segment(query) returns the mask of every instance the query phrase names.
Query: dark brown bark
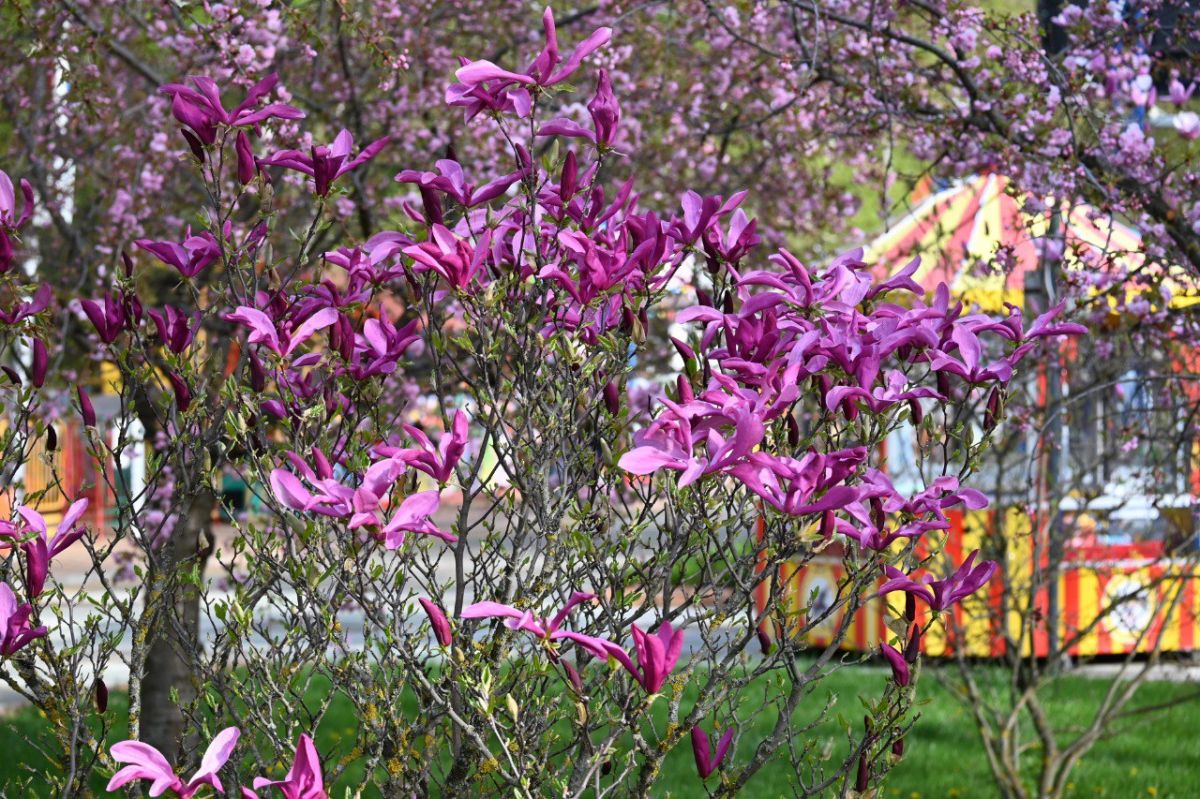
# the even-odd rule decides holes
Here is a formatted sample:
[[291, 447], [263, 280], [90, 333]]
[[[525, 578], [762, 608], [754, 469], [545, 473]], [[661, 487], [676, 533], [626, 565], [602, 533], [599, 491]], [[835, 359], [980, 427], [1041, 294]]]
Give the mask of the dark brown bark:
[[[191, 664], [200, 646], [200, 595], [196, 584], [179, 578], [182, 573], [198, 568], [202, 575], [210, 553], [212, 536], [212, 516], [217, 498], [208, 490], [197, 495], [158, 554], [156, 565], [160, 590], [170, 593], [155, 620], [146, 658], [142, 692], [140, 739], [164, 753], [173, 762], [180, 762], [183, 755], [195, 749], [196, 740], [184, 740], [185, 712], [196, 701], [197, 689]], [[152, 603], [156, 591], [147, 596]]]

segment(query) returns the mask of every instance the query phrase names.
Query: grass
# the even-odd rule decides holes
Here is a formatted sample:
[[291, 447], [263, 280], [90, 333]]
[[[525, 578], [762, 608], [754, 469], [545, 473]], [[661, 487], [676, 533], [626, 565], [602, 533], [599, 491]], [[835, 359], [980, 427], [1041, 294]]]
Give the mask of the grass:
[[[1186, 799], [1195, 797], [1200, 773], [1200, 738], [1193, 705], [1181, 701], [1169, 710], [1140, 718], [1120, 735], [1098, 744], [1076, 770], [1067, 794], [1071, 797]], [[895, 767], [880, 799], [987, 799], [998, 795], [992, 784], [980, 744], [967, 712], [943, 686], [926, 674], [920, 682], [921, 716], [908, 740], [905, 759]], [[30, 742], [44, 736], [44, 723], [36, 711], [26, 710], [0, 720], [0, 749], [9, 755], [0, 761], [0, 785], [12, 787], [42, 760]], [[1044, 697], [1053, 723], [1061, 729], [1084, 725], [1109, 684], [1105, 681], [1074, 677], [1062, 680]], [[859, 716], [857, 694], [877, 696], [886, 674], [876, 667], [850, 667], [828, 678], [799, 711], [807, 717], [819, 710], [826, 692], [839, 695], [836, 711], [855, 719]], [[659, 785], [666, 786], [657, 796], [682, 798], [707, 796], [696, 777], [686, 740], [668, 756]], [[335, 703], [317, 735], [319, 749], [327, 753], [347, 750], [357, 725], [345, 700]], [[757, 797], [791, 796], [788, 788], [791, 771], [784, 762], [760, 771], [743, 795]], [[1168, 704], [1194, 693], [1194, 686], [1149, 682], [1139, 693], [1134, 706]], [[740, 749], [734, 757], [746, 758], [755, 742], [775, 721], [773, 712], [756, 719], [742, 731]], [[830, 740], [835, 759], [844, 749], [844, 737], [833, 719], [819, 733]], [[360, 784], [362, 774], [351, 770], [329, 794], [341, 798], [345, 787]], [[114, 693], [108, 713], [122, 719], [126, 709], [124, 695]], [[982, 671], [982, 682], [1001, 679], [1000, 673]], [[97, 775], [94, 782], [100, 796], [107, 775]], [[1031, 765], [1040, 755], [1035, 749], [1027, 754]], [[125, 731], [117, 729], [111, 737], [118, 741]], [[29, 792], [37, 796], [36, 781]]]

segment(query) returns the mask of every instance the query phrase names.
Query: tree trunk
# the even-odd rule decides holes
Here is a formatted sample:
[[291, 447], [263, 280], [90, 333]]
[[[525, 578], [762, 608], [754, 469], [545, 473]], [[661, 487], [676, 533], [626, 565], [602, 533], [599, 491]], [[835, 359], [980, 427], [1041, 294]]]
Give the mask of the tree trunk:
[[197, 695], [191, 664], [202, 646], [200, 639], [200, 593], [197, 586], [179, 577], [181, 571], [197, 568], [202, 576], [210, 553], [208, 542], [212, 540], [212, 514], [217, 500], [212, 492], [205, 490], [195, 496], [191, 505], [179, 520], [170, 538], [157, 554], [160, 585], [174, 595], [155, 622], [147, 652], [142, 688], [141, 740], [157, 749], [177, 764], [195, 748], [196, 740], [182, 740], [185, 723], [184, 709], [191, 707]]

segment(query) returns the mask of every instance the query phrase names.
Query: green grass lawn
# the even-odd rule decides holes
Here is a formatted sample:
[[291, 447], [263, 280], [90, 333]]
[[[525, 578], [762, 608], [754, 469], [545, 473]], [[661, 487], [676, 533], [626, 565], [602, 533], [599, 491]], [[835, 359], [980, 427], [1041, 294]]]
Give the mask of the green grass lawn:
[[[1076, 770], [1069, 796], [1126, 799], [1137, 797], [1191, 799], [1200, 794], [1200, 728], [1194, 703], [1181, 703], [1174, 708], [1143, 718], [1120, 735], [1097, 745]], [[927, 673], [919, 683], [919, 696], [929, 702], [921, 707], [921, 717], [908, 739], [905, 759], [895, 768], [882, 796], [915, 799], [954, 797], [970, 799], [996, 797], [973, 725], [962, 706]], [[0, 746], [8, 756], [0, 760], [0, 786], [12, 786], [42, 759], [28, 741], [37, 738], [45, 723], [35, 711], [25, 711], [0, 720]], [[1054, 723], [1062, 729], [1083, 724], [1107, 687], [1107, 681], [1068, 677], [1045, 699]], [[801, 712], [815, 713], [826, 691], [839, 695], [838, 709], [849, 718], [858, 718], [857, 694], [877, 695], [886, 674], [876, 667], [850, 667], [828, 678]], [[686, 739], [667, 759], [661, 783], [664, 797], [706, 797], [697, 779]], [[316, 736], [322, 752], [344, 751], [356, 725], [347, 703], [336, 703]], [[748, 787], [745, 796], [766, 797], [788, 796], [789, 769], [785, 764], [763, 770]], [[1195, 686], [1150, 682], [1139, 693], [1134, 706], [1158, 705], [1193, 694]], [[742, 732], [741, 755], [746, 757], [756, 738], [774, 722], [773, 717], [764, 717]], [[125, 695], [115, 693], [108, 712], [120, 719], [126, 711]], [[833, 757], [840, 755], [837, 722], [830, 722], [822, 732], [834, 742]], [[348, 774], [329, 795], [341, 798], [344, 786], [356, 784], [362, 773]], [[96, 775], [95, 785], [101, 789], [108, 775]], [[1030, 762], [1036, 759], [1037, 751], [1029, 753]]]

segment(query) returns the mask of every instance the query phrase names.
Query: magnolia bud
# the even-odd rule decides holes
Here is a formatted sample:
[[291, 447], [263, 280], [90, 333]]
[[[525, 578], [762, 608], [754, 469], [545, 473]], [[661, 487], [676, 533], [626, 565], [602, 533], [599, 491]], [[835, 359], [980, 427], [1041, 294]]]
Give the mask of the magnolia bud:
[[133, 263], [128, 254], [124, 251], [121, 252], [121, 257], [124, 267], [124, 274], [126, 279], [131, 279], [133, 275]]
[[324, 479], [332, 479], [334, 476], [333, 468], [328, 459], [320, 448], [314, 446], [311, 453], [314, 466], [314, 470], [318, 477]]
[[57, 431], [53, 425], [49, 425], [46, 430], [46, 439], [45, 448], [47, 452], [53, 452], [57, 449], [58, 443]]
[[245, 130], [239, 130], [235, 142], [235, 149], [237, 156], [237, 172], [239, 181], [244, 185], [253, 180], [256, 170], [256, 164], [249, 138]]
[[911, 414], [911, 421], [914, 426], [918, 426], [922, 423], [924, 416], [923, 407], [918, 399], [913, 398], [908, 400]]
[[790, 413], [786, 416], [787, 434], [787, 441], [789, 445], [794, 448], [798, 446], [801, 438], [801, 430], [798, 422], [794, 415]]
[[999, 419], [1002, 397], [1000, 388], [998, 386], [993, 388], [987, 402], [984, 421], [984, 429], [988, 431], [994, 428]]
[[97, 710], [101, 715], [107, 711], [109, 694], [107, 686], [102, 678], [96, 677], [94, 684], [94, 699]]
[[882, 501], [879, 497], [871, 497], [869, 500], [872, 522], [877, 529], [882, 529], [886, 521]]
[[444, 224], [444, 218], [443, 211], [440, 199], [434, 190], [422, 184], [419, 188], [425, 213], [427, 224], [431, 226], [435, 224]]
[[627, 307], [622, 307], [621, 318], [621, 324], [620, 329], [622, 333], [629, 334], [632, 332], [635, 320], [632, 310]]
[[869, 788], [869, 765], [867, 759], [867, 754], [865, 750], [860, 756], [859, 760], [855, 785], [855, 790], [861, 793], [865, 791]]
[[620, 401], [619, 390], [615, 382], [609, 380], [604, 387], [603, 394], [604, 403], [609, 413], [615, 416], [620, 410]]
[[97, 421], [95, 411], [87, 392], [81, 386], [77, 386], [77, 395], [82, 419], [85, 427], [96, 427]]
[[916, 617], [916, 601], [915, 596], [911, 593], [905, 593], [905, 618], [910, 622], [914, 622]]
[[249, 354], [250, 385], [256, 392], [260, 392], [264, 390], [266, 383], [266, 373], [261, 361], [252, 350]]
[[898, 759], [903, 757], [904, 751], [904, 738], [900, 737], [893, 741], [891, 750], [893, 755]]
[[919, 657], [921, 645], [921, 630], [919, 626], [915, 624], [912, 627], [908, 641], [905, 647], [904, 654], [905, 659], [910, 665], [915, 664]]
[[576, 156], [574, 150], [569, 150], [565, 159], [560, 178], [559, 196], [565, 208], [574, 194], [577, 188], [578, 169]]
[[577, 695], [583, 697], [584, 690], [581, 676], [577, 670], [567, 661], [563, 659], [562, 664], [567, 675], [568, 680]]
[[950, 396], [951, 388], [949, 377], [947, 373], [943, 371], [937, 371], [936, 382], [938, 393], [947, 398]]
[[30, 378], [33, 385], [39, 388], [43, 386], [46, 375], [48, 363], [48, 354], [44, 343], [40, 339], [34, 338], [32, 345], [32, 356], [30, 372]]
[[696, 355], [695, 351], [688, 344], [673, 336], [669, 336], [670, 340], [681, 357], [686, 361], [695, 359]]
[[835, 517], [833, 511], [828, 510], [823, 513], [820, 529], [820, 535], [823, 540], [827, 541], [831, 539], [835, 528]]
[[181, 128], [180, 130], [194, 156], [203, 164], [206, 159], [206, 155], [202, 144], [197, 137], [185, 128]]
[[0, 365], [0, 369], [8, 378], [13, 384], [18, 386], [22, 385], [22, 381], [16, 371], [7, 365]]
[[765, 655], [770, 653], [772, 645], [772, 642], [770, 636], [766, 630], [765, 625], [760, 625], [756, 630], [756, 636], [763, 654]]
[[192, 397], [190, 390], [185, 381], [178, 375], [172, 372], [168, 372], [166, 376], [168, 380], [171, 384], [175, 395], [176, 406], [180, 412], [186, 411], [190, 405]]
[[691, 402], [694, 398], [694, 394], [691, 383], [684, 375], [677, 375], [677, 386], [680, 402]]

